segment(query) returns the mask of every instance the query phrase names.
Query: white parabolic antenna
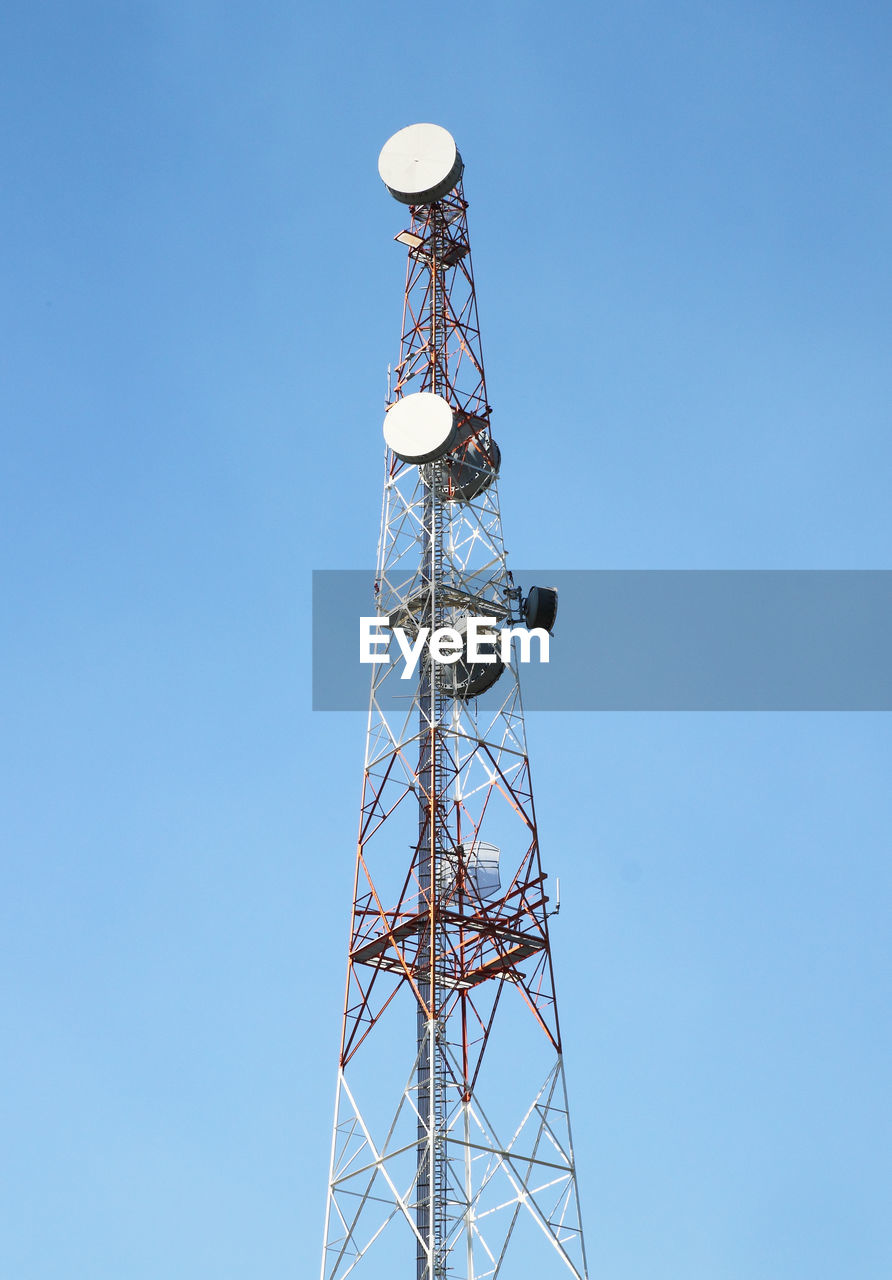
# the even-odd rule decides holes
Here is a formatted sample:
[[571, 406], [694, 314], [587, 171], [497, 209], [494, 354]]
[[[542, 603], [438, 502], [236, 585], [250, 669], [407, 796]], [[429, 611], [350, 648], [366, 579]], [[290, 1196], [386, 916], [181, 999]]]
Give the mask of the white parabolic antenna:
[[394, 403], [386, 413], [383, 428], [384, 437], [389, 448], [406, 463], [421, 463], [433, 461], [445, 455], [454, 445], [457, 434], [453, 409], [442, 396], [431, 392], [418, 392], [403, 397]]
[[379, 174], [393, 197], [400, 202], [408, 205], [425, 204], [438, 200], [450, 192], [462, 176], [463, 164], [452, 135], [443, 127], [428, 123], [418, 123], [404, 128], [392, 136], [381, 150], [378, 165]]

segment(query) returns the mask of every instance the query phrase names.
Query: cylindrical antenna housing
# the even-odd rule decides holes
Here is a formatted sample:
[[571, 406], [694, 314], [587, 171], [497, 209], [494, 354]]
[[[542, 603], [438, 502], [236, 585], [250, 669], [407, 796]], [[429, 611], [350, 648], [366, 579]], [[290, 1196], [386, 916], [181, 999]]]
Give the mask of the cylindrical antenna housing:
[[451, 134], [443, 127], [428, 123], [419, 123], [408, 126], [395, 134], [386, 142], [379, 155], [378, 168], [381, 178], [391, 195], [399, 202], [408, 205], [428, 204], [440, 199], [453, 189], [461, 177], [463, 170], [463, 162]]

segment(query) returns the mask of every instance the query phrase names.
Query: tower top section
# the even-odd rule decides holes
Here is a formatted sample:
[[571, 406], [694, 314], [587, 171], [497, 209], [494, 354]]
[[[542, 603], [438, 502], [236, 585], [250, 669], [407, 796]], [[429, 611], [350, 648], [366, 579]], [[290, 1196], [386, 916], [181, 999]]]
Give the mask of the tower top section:
[[389, 139], [380, 152], [378, 166], [380, 176], [390, 193], [398, 202], [408, 205], [424, 205], [440, 199], [453, 189], [460, 179], [463, 171], [463, 163], [452, 135], [443, 127], [429, 123], [417, 123], [400, 130]]

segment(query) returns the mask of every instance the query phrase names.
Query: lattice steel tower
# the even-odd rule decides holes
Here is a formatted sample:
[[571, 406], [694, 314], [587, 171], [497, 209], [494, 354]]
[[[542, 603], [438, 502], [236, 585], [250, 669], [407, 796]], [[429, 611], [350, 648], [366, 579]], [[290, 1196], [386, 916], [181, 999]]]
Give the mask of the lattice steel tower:
[[[411, 639], [445, 626], [457, 632], [441, 662], [427, 647], [411, 683], [397, 661], [372, 666], [372, 682], [321, 1280], [484, 1280], [587, 1276], [549, 939], [550, 900], [541, 866], [518, 675], [523, 626], [552, 630], [557, 604], [555, 592], [533, 587], [524, 598], [507, 568], [498, 499], [500, 452], [491, 432], [459, 153], [446, 129], [419, 123], [397, 133], [383, 148], [378, 169], [392, 196], [409, 209], [410, 225], [395, 236], [408, 250], [401, 351], [385, 418], [386, 465], [374, 608]], [[489, 618], [476, 654], [471, 618]], [[511, 628], [519, 633], [502, 655], [501, 634]]]

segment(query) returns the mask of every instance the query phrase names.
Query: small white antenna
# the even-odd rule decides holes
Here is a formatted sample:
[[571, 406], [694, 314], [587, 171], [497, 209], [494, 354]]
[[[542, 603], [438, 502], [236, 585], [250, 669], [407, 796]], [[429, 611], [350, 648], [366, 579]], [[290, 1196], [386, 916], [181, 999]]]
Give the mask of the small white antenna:
[[392, 371], [391, 364], [388, 362], [387, 371], [387, 389], [386, 404], [391, 404], [392, 388]]
[[557, 915], [560, 910], [560, 879], [559, 876], [556, 880], [555, 909], [553, 914]]

